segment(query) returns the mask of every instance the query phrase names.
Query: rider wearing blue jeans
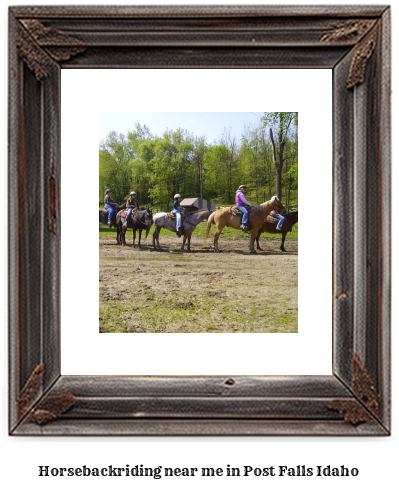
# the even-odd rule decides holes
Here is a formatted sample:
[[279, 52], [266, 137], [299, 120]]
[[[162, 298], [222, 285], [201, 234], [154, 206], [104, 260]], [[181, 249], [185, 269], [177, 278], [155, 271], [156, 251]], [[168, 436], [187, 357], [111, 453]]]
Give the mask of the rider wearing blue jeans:
[[272, 210], [270, 214], [273, 218], [278, 218], [279, 220], [279, 221], [276, 228], [277, 231], [281, 231], [285, 220], [285, 217], [274, 210]]
[[137, 200], [137, 196], [135, 191], [130, 192], [130, 197], [127, 201], [126, 204], [127, 212], [125, 222], [127, 225], [128, 223], [131, 215], [133, 211], [137, 211], [139, 207], [138, 201]]
[[174, 197], [174, 204], [173, 206], [174, 212], [176, 216], [176, 233], [180, 238], [181, 234], [181, 212], [180, 203], [181, 195], [177, 193]]
[[236, 192], [235, 201], [236, 206], [243, 214], [242, 222], [240, 227], [244, 232], [248, 231], [247, 222], [248, 224], [248, 218], [249, 214], [247, 208], [244, 206], [247, 206], [252, 207], [253, 205], [247, 201], [245, 197], [246, 187], [245, 185], [241, 185]]
[[112, 219], [115, 212], [115, 208], [118, 204], [114, 202], [113, 201], [111, 197], [111, 190], [107, 188], [106, 193], [104, 200], [104, 205], [108, 212], [108, 226], [112, 228]]

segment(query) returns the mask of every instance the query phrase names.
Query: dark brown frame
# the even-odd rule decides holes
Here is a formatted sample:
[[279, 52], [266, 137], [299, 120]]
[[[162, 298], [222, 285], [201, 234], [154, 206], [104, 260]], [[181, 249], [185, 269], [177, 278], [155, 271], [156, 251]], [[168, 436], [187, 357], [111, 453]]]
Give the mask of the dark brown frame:
[[[9, 430], [12, 435], [386, 435], [390, 432], [390, 104], [390, 10], [388, 6], [327, 6], [307, 7], [291, 6], [203, 6], [11, 7], [9, 11], [9, 283]], [[196, 377], [129, 377], [64, 376], [60, 374], [60, 146], [60, 69], [97, 68], [325, 68], [332, 69], [334, 114], [333, 157], [334, 216], [333, 253], [333, 364], [331, 376], [244, 376], [236, 375]]]

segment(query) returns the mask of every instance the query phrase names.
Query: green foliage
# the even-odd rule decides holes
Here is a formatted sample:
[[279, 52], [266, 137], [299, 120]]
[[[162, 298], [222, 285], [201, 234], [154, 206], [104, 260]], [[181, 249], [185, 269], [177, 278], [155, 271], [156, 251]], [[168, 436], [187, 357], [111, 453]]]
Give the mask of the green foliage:
[[245, 128], [239, 140], [226, 129], [214, 144], [207, 144], [204, 137], [196, 136], [181, 128], [174, 130], [166, 130], [162, 136], [153, 135], [148, 127], [136, 123], [133, 130], [124, 135], [111, 132], [104, 141], [100, 143], [99, 156], [99, 203], [103, 202], [106, 188], [112, 188], [112, 197], [119, 203], [125, 201], [132, 189], [137, 192], [140, 205], [149, 204], [157, 210], [167, 210], [171, 208], [174, 194], [178, 193], [185, 197], [201, 197], [217, 203], [233, 204], [236, 190], [240, 184], [247, 184], [247, 198], [254, 204], [265, 202], [276, 193], [275, 174], [272, 145], [269, 137], [268, 128], [284, 128], [285, 150], [288, 157], [282, 170], [282, 196], [286, 206], [295, 197], [298, 184], [298, 150], [297, 113], [266, 113], [259, 126]]
[[109, 187], [112, 191], [112, 196], [115, 201], [119, 203], [123, 202], [129, 193], [131, 172], [129, 171], [130, 153], [128, 142], [123, 135], [119, 135], [115, 132], [111, 132], [108, 136], [107, 141], [100, 144], [99, 165], [99, 180], [100, 202], [103, 202], [105, 191]]

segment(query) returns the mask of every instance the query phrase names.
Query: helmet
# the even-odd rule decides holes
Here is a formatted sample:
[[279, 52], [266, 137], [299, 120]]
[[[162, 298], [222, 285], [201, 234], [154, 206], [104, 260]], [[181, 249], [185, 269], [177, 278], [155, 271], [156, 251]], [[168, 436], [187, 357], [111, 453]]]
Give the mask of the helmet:
[[180, 194], [176, 194], [174, 197], [174, 199], [181, 198], [181, 195]]
[[133, 191], [129, 194], [132, 195], [136, 195], [136, 193], [137, 192]]
[[243, 188], [247, 188], [246, 187], [245, 185], [240, 185], [238, 188], [239, 190]]

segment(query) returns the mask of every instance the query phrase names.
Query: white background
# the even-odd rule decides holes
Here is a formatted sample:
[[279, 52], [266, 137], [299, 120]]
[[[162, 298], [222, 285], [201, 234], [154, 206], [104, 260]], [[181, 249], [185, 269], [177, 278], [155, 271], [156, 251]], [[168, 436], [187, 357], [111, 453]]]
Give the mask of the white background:
[[[7, 370], [6, 329], [1, 339], [4, 356], [2, 380], [1, 482], [3, 489], [24, 488], [46, 490], [85, 489], [92, 484], [96, 490], [105, 490], [116, 486], [118, 490], [187, 489], [221, 489], [225, 488], [241, 490], [244, 486], [252, 490], [290, 490], [294, 488], [310, 490], [351, 490], [355, 488], [370, 491], [385, 485], [387, 489], [398, 489], [397, 462], [399, 451], [397, 432], [397, 362], [393, 355], [393, 417], [392, 436], [388, 438], [259, 438], [93, 438], [10, 438], [7, 434]], [[304, 465], [311, 467], [322, 465], [357, 467], [360, 473], [358, 478], [319, 477], [265, 478], [172, 478], [159, 480], [126, 478], [98, 478], [94, 481], [85, 479], [38, 478], [38, 465], [47, 465], [56, 467], [87, 466], [123, 466], [127, 464], [134, 465], [184, 467], [225, 467], [229, 464], [236, 467], [247, 465], [258, 467], [285, 465], [291, 466]], [[398, 310], [394, 300], [398, 295], [395, 268], [397, 261], [395, 254], [393, 260], [394, 272], [392, 334], [394, 354], [398, 352], [398, 337], [395, 329], [398, 319]], [[7, 15], [6, 6], [3, 2], [2, 10], [3, 70], [6, 74]], [[6, 162], [6, 111], [7, 91], [4, 83], [3, 88], [3, 155]], [[393, 26], [394, 56], [397, 48], [397, 27], [399, 20], [394, 7], [393, 12]], [[397, 134], [396, 113], [398, 109], [397, 98], [394, 92], [393, 123], [393, 135]], [[1, 296], [4, 311], [7, 304], [5, 279], [4, 281], [5, 295]], [[4, 249], [4, 269], [6, 269], [6, 238], [1, 242]], [[397, 194], [393, 193], [393, 211], [398, 207]], [[393, 232], [393, 250], [397, 249], [397, 232]], [[394, 187], [398, 185], [397, 173], [393, 165]], [[393, 81], [396, 88], [397, 70], [394, 66]], [[394, 140], [393, 163], [397, 154], [397, 145]], [[239, 2], [218, 0], [218, 4]], [[377, 4], [384, 3], [376, 0], [372, 2], [359, 2]], [[306, 3], [320, 4], [325, 2], [318, 1]], [[15, 1], [13, 5], [27, 3]], [[5, 205], [4, 220], [7, 211]], [[103, 3], [97, 0], [95, 4]], [[6, 186], [4, 190], [6, 201]]]
[[[227, 70], [63, 70], [61, 79], [62, 151], [61, 207], [62, 227], [61, 249], [68, 252], [62, 254], [61, 279], [62, 374], [129, 375], [330, 375], [332, 363], [331, 306], [331, 229], [329, 220], [322, 233], [316, 235], [313, 221], [309, 217], [301, 223], [299, 234], [299, 334], [102, 334], [98, 333], [98, 230], [96, 220], [72, 221], [69, 204], [71, 195], [85, 193], [86, 202], [98, 203], [98, 144], [99, 112], [144, 111], [191, 111], [236, 112], [292, 110], [299, 113], [299, 206], [305, 211], [312, 202], [328, 217], [332, 216], [332, 70], [251, 70]], [[270, 275], [266, 269], [258, 272], [267, 285]], [[314, 185], [314, 171], [317, 167], [318, 179], [325, 184], [319, 187]], [[272, 298], [258, 301], [272, 302]], [[245, 255], [239, 259], [245, 263]]]

